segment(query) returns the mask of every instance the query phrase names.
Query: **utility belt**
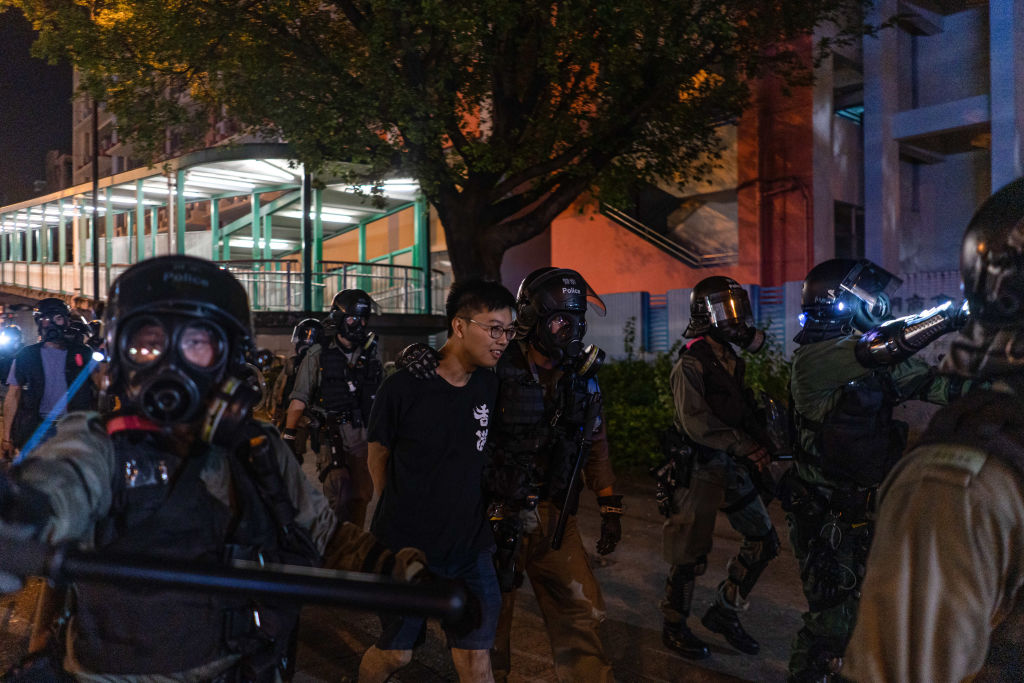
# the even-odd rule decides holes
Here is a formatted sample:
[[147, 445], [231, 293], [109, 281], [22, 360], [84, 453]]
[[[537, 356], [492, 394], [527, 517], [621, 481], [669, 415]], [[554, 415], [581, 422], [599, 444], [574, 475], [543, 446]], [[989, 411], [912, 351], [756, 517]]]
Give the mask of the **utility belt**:
[[806, 482], [797, 475], [795, 468], [789, 468], [779, 482], [779, 498], [782, 508], [797, 515], [810, 518], [821, 518], [828, 513], [845, 522], [854, 523], [866, 521], [873, 516], [877, 487], [864, 488], [858, 487], [832, 487]]
[[319, 472], [319, 478], [322, 483], [332, 471], [346, 466], [344, 447], [344, 438], [342, 434], [342, 425], [349, 424], [356, 429], [364, 427], [361, 411], [356, 409], [346, 411], [328, 412], [310, 415], [310, 434], [311, 446], [315, 452], [319, 452], [324, 438], [328, 447], [330, 458], [328, 464]]

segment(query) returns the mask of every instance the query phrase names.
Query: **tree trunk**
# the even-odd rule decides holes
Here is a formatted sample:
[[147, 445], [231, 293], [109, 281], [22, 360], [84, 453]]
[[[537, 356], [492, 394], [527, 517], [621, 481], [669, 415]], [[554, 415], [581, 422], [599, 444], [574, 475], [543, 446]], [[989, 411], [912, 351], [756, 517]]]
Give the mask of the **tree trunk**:
[[449, 256], [451, 261], [454, 281], [475, 278], [501, 282], [501, 266], [504, 249], [491, 235], [491, 229], [481, 227], [476, 220], [462, 212], [455, 211], [449, 212], [448, 221], [443, 221]]

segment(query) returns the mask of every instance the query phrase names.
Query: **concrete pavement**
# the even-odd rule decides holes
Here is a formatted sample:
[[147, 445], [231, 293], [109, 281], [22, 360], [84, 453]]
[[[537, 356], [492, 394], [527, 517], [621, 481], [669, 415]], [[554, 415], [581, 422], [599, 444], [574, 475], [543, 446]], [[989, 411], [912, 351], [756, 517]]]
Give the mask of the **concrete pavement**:
[[[797, 565], [788, 542], [784, 516], [775, 503], [770, 509], [783, 543], [781, 553], [768, 568], [753, 592], [751, 609], [740, 617], [748, 631], [761, 642], [761, 654], [752, 658], [733, 649], [721, 637], [705, 630], [698, 620], [713, 599], [716, 586], [725, 575], [727, 560], [737, 552], [741, 539], [720, 514], [707, 573], [698, 580], [691, 628], [711, 645], [712, 658], [696, 663], [677, 657], [662, 646], [660, 636], [661, 619], [659, 608], [667, 567], [660, 557], [662, 518], [656, 510], [653, 481], [644, 474], [620, 474], [619, 491], [624, 494], [623, 538], [617, 550], [607, 558], [593, 557], [594, 570], [604, 594], [608, 613], [603, 636], [618, 682], [709, 681], [785, 681], [790, 641], [800, 627], [800, 613], [805, 603], [799, 585]], [[310, 607], [304, 612], [299, 659], [301, 674], [297, 681], [355, 681], [360, 654], [380, 635], [376, 617], [347, 610]], [[517, 597], [513, 636], [513, 683], [555, 680], [550, 648], [537, 604], [527, 581]], [[457, 680], [444, 645], [444, 636], [437, 624], [431, 624], [426, 643], [416, 650], [413, 663], [392, 679], [406, 683], [428, 683]], [[586, 492], [582, 501], [579, 523], [587, 549], [593, 548], [599, 534], [600, 520], [592, 494]]]

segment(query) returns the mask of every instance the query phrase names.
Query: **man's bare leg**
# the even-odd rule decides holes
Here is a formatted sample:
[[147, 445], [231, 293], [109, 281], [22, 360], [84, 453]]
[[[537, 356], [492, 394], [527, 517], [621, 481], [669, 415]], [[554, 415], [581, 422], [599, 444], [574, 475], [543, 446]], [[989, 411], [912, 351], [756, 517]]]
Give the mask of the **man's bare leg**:
[[491, 666], [489, 650], [471, 650], [452, 648], [451, 653], [454, 665], [459, 677], [460, 683], [494, 683], [494, 679]]
[[373, 645], [365, 652], [360, 662], [358, 679], [360, 683], [383, 683], [398, 670], [410, 663], [412, 656], [412, 650], [382, 650]]

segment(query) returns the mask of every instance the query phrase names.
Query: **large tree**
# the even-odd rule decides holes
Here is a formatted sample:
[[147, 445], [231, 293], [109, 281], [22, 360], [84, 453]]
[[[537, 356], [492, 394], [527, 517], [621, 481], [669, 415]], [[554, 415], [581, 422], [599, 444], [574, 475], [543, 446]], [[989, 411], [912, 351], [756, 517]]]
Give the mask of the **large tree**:
[[538, 234], [585, 191], [608, 192], [632, 182], [667, 178], [695, 178], [707, 172], [721, 145], [715, 130], [738, 117], [749, 100], [749, 82], [770, 70], [790, 78], [806, 76], [806, 60], [786, 46], [805, 41], [817, 26], [855, 16], [862, 0], [0, 0], [21, 9], [40, 32], [39, 55], [69, 59], [83, 75], [84, 88], [106, 103], [137, 150], [158, 155], [168, 124], [198, 134], [222, 106], [244, 125], [290, 141], [300, 161], [317, 167], [332, 159], [359, 162], [372, 179], [398, 167], [417, 178], [443, 222], [455, 275], [498, 277], [504, 251]]

